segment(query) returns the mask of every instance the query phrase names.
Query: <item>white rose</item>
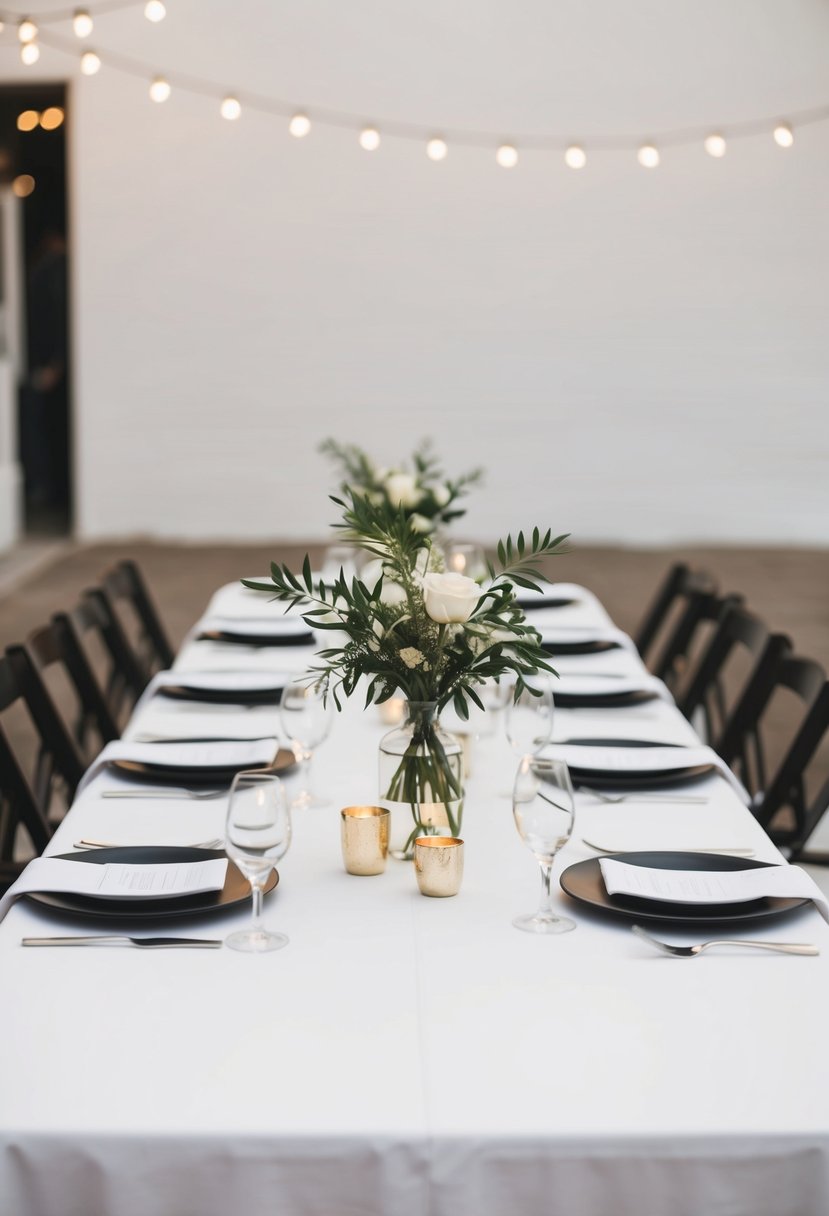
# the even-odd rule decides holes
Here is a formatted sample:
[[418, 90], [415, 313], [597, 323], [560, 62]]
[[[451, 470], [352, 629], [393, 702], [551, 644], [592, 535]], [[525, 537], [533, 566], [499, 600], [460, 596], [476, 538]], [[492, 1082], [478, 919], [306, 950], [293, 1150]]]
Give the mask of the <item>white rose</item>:
[[387, 477], [384, 487], [390, 503], [394, 506], [409, 509], [416, 507], [421, 500], [423, 494], [418, 487], [415, 475], [404, 472], [394, 472]]
[[380, 599], [383, 604], [389, 606], [398, 606], [406, 601], [406, 593], [404, 589], [400, 584], [393, 581], [384, 581]]
[[438, 485], [433, 488], [432, 494], [437, 505], [442, 508], [448, 505], [451, 496], [449, 488], [445, 486]]
[[423, 534], [430, 532], [432, 530], [433, 524], [430, 519], [418, 513], [413, 513], [409, 518], [409, 525], [415, 532]]
[[383, 562], [379, 559], [373, 559], [365, 563], [360, 573], [360, 578], [364, 585], [371, 591], [383, 573]]
[[440, 624], [467, 622], [481, 597], [481, 590], [475, 581], [467, 576], [455, 573], [428, 573], [423, 578], [423, 595], [426, 612], [433, 621]]

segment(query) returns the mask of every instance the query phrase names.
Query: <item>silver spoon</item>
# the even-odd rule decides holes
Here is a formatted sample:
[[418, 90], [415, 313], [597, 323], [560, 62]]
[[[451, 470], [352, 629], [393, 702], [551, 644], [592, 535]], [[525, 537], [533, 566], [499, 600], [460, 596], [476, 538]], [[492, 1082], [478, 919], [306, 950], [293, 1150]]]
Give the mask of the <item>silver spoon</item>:
[[723, 946], [752, 948], [788, 954], [815, 956], [820, 953], [815, 945], [749, 940], [715, 940], [695, 945], [685, 946], [670, 945], [654, 938], [638, 925], [633, 925], [632, 930], [638, 937], [652, 945], [658, 950], [670, 956], [684, 958], [694, 958], [709, 948]]

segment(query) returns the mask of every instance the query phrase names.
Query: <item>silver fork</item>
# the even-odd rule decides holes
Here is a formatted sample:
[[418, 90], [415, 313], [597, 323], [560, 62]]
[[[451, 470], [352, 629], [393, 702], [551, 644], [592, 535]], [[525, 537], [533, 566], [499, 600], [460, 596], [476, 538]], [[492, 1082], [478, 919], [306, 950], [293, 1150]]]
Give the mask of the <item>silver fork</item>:
[[228, 789], [223, 787], [219, 789], [195, 789], [184, 787], [174, 787], [162, 788], [154, 787], [150, 789], [109, 789], [101, 791], [101, 798], [186, 798], [200, 800], [207, 800], [220, 798], [228, 796]]
[[[77, 849], [88, 850], [107, 848], [138, 847], [145, 847], [140, 845], [125, 845], [121, 842], [105, 842], [94, 840], [82, 839], [73, 843], [73, 848]], [[179, 847], [185, 847], [197, 849], [214, 850], [223, 848], [225, 842], [221, 837], [199, 842], [192, 842]]]
[[628, 801], [641, 802], [656, 801], [664, 803], [689, 804], [707, 804], [711, 799], [700, 795], [663, 795], [657, 792], [648, 792], [613, 795], [608, 795], [597, 789], [579, 784], [577, 790], [592, 795], [600, 801], [609, 804], [618, 804]]
[[663, 953], [673, 957], [686, 958], [695, 958], [708, 948], [722, 946], [746, 947], [788, 954], [814, 956], [819, 954], [818, 948], [810, 944], [804, 944], [747, 940], [715, 940], [695, 945], [685, 946], [671, 945], [654, 938], [638, 925], [633, 925], [632, 930], [638, 937], [647, 942]]
[[[755, 853], [753, 849], [741, 847], [715, 847], [709, 848], [696, 847], [692, 848], [683, 848], [675, 851], [697, 853], [722, 854], [724, 855], [753, 857]], [[631, 850], [609, 849], [582, 836], [582, 842], [590, 848], [599, 853], [623, 855]]]

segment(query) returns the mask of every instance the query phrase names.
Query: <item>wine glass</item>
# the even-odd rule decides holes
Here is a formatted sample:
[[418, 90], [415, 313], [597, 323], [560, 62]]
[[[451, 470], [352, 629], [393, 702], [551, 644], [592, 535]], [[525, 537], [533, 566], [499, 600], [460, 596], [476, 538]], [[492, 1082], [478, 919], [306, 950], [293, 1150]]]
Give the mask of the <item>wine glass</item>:
[[520, 762], [513, 793], [513, 815], [519, 835], [538, 861], [542, 871], [542, 894], [537, 912], [520, 916], [512, 922], [517, 929], [539, 934], [560, 934], [576, 928], [573, 920], [556, 915], [553, 908], [550, 888], [552, 867], [555, 855], [571, 836], [574, 814], [574, 793], [568, 769], [564, 761], [526, 756]]
[[551, 680], [547, 674], [540, 673], [536, 675], [522, 677], [524, 686], [517, 697], [511, 697], [507, 702], [505, 716], [506, 734], [512, 750], [520, 756], [537, 755], [552, 739], [554, 704]]
[[286, 853], [291, 841], [291, 817], [284, 786], [276, 775], [260, 771], [243, 771], [236, 775], [231, 786], [225, 836], [227, 854], [250, 883], [252, 895], [252, 924], [250, 929], [233, 932], [225, 940], [225, 944], [234, 949], [249, 952], [265, 952], [277, 950], [288, 944], [289, 939], [285, 934], [268, 932], [262, 924], [263, 889], [270, 871]]
[[294, 809], [315, 806], [325, 806], [326, 802], [315, 797], [311, 790], [311, 764], [315, 750], [326, 738], [331, 728], [332, 708], [330, 699], [326, 697], [324, 688], [317, 683], [300, 680], [289, 683], [281, 694], [280, 715], [282, 727], [302, 765], [303, 789], [291, 800]]

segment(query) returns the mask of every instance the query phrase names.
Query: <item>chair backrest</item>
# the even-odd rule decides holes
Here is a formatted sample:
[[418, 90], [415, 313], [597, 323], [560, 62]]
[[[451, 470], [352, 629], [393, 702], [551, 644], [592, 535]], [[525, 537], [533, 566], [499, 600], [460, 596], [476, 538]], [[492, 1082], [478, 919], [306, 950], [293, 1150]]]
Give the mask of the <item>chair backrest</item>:
[[692, 590], [684, 596], [684, 606], [657, 659], [651, 668], [654, 674], [664, 681], [673, 691], [686, 679], [692, 663], [693, 652], [701, 646], [704, 637], [716, 624], [730, 607], [742, 603], [742, 596], [732, 593], [722, 596], [707, 590]]
[[118, 617], [119, 609], [125, 606], [139, 626], [139, 633], [133, 651], [142, 670], [148, 679], [156, 670], [169, 668], [173, 663], [175, 655], [145, 581], [136, 563], [130, 560], [123, 560], [103, 577], [100, 590], [114, 617]]
[[[10, 737], [0, 722], [0, 891], [13, 880], [21, 867], [13, 864], [18, 831], [21, 826], [28, 835], [31, 848], [36, 854], [42, 852], [52, 834], [45, 807], [40, 804]], [[0, 715], [23, 699], [23, 692], [16, 673], [8, 657], [0, 657]]]
[[84, 601], [90, 606], [89, 611], [95, 619], [105, 645], [112, 659], [112, 667], [106, 684], [105, 695], [110, 710], [116, 719], [125, 706], [130, 707], [136, 702], [147, 685], [151, 674], [131, 644], [111, 598], [101, 587], [92, 587], [85, 592]]
[[675, 563], [668, 570], [645, 613], [634, 636], [634, 640], [641, 657], [645, 659], [672, 613], [693, 592], [706, 592], [712, 594], [716, 592], [716, 584], [712, 577], [706, 573], [692, 570], [686, 563]]
[[677, 706], [689, 720], [699, 713], [706, 739], [715, 746], [729, 724], [733, 712], [741, 703], [746, 690], [756, 678], [762, 681], [763, 673], [771, 669], [777, 656], [791, 649], [791, 643], [783, 634], [772, 635], [764, 621], [738, 605], [729, 605], [721, 615], [707, 644], [690, 672]]
[[30, 654], [23, 645], [15, 644], [7, 648], [6, 657], [14, 683], [15, 697], [24, 701], [38, 736], [39, 750], [33, 782], [34, 792], [37, 802], [44, 814], [48, 814], [52, 794], [56, 785], [60, 783], [64, 786], [67, 802], [71, 801], [87, 766], [64, 721]]
[[[807, 790], [807, 771], [822, 743], [829, 734], [829, 686], [824, 668], [815, 661], [785, 654], [780, 660], [764, 699], [763, 713], [768, 714], [774, 692], [781, 688], [793, 693], [804, 702], [805, 712], [795, 733], [776, 770], [755, 801], [755, 815], [776, 842], [789, 846], [794, 854], [801, 851], [826, 809], [829, 798], [829, 783], [824, 783], [817, 796], [810, 799]], [[788, 812], [789, 823], [775, 827], [772, 822], [782, 813]]]
[[115, 718], [102, 688], [97, 679], [81, 642], [82, 631], [99, 628], [99, 614], [92, 602], [80, 605], [72, 614], [60, 613], [55, 615], [49, 625], [42, 627], [31, 634], [24, 645], [25, 652], [46, 684], [51, 668], [59, 667], [65, 674], [75, 694], [75, 701], [68, 716], [75, 718], [74, 735], [80, 751], [89, 759], [94, 758], [88, 749], [92, 735], [96, 734], [102, 744], [118, 738], [120, 733]]

